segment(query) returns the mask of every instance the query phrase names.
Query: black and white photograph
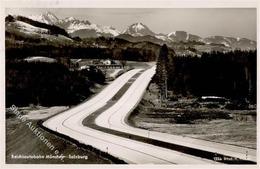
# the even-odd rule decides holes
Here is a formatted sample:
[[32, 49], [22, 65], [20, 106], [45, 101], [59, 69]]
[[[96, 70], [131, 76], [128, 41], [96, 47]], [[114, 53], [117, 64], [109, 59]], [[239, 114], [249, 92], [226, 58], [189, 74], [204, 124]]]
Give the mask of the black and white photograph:
[[257, 45], [257, 7], [217, 7], [213, 8], [183, 7], [179, 8], [171, 7], [106, 7], [45, 7], [40, 5], [36, 7], [23, 7], [5, 7], [3, 19], [4, 49], [3, 61], [4, 93], [2, 100], [5, 131], [2, 140], [4, 147], [2, 155], [5, 165], [38, 164], [84, 164], [87, 168], [89, 164], [115, 166], [138, 164], [167, 166], [186, 165], [257, 166]]

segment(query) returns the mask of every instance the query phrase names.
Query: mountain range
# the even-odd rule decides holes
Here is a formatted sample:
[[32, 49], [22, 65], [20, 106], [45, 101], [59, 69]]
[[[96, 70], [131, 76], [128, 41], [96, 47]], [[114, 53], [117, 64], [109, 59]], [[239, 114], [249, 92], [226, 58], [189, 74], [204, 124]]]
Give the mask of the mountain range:
[[[33, 15], [26, 17], [32, 20], [37, 21], [49, 25], [54, 25], [63, 29], [69, 34], [69, 37], [62, 37], [68, 39], [72, 39], [76, 37], [82, 38], [95, 38], [99, 37], [116, 38], [123, 39], [132, 42], [141, 42], [145, 41], [150, 42], [161, 45], [166, 44], [174, 49], [177, 53], [182, 54], [188, 54], [192, 53], [196, 54], [202, 52], [206, 52], [214, 50], [219, 51], [226, 51], [238, 49], [243, 50], [256, 50], [256, 42], [252, 40], [245, 38], [239, 38], [220, 36], [212, 36], [204, 38], [184, 31], [177, 31], [171, 32], [167, 34], [153, 32], [149, 27], [142, 23], [135, 23], [128, 26], [125, 30], [121, 32], [114, 28], [110, 26], [104, 26], [93, 23], [87, 20], [80, 20], [76, 18], [72, 17], [61, 19], [56, 16], [53, 13], [47, 12], [40, 15]], [[7, 29], [19, 29], [28, 33], [30, 30], [32, 34], [43, 34], [47, 35], [48, 30], [42, 28], [38, 28], [27, 23], [23, 23], [22, 21], [18, 21], [12, 24], [7, 25]]]
[[28, 18], [41, 22], [48, 24], [55, 25], [56, 25], [66, 30], [72, 37], [76, 37], [77, 36], [81, 38], [99, 37], [101, 36], [108, 37], [112, 37], [117, 36], [121, 33], [120, 32], [114, 28], [110, 26], [103, 26], [92, 23], [91, 23], [87, 20], [80, 20], [73, 17], [69, 17], [64, 19], [60, 19], [53, 14], [54, 13], [46, 12], [45, 14], [28, 16]]

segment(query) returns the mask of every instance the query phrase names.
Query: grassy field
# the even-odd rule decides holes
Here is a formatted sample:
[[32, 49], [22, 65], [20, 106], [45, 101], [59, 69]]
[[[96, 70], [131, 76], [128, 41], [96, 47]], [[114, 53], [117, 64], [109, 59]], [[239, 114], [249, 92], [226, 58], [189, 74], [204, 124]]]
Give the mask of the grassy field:
[[256, 110], [230, 110], [222, 107], [213, 106], [210, 108], [207, 107], [208, 105], [199, 106], [194, 103], [195, 98], [180, 98], [175, 100], [173, 106], [170, 108], [160, 107], [156, 94], [156, 90], [150, 86], [138, 107], [134, 111], [129, 118], [129, 123], [136, 127], [167, 133], [186, 136], [201, 139], [228, 144], [252, 148], [256, 149]]

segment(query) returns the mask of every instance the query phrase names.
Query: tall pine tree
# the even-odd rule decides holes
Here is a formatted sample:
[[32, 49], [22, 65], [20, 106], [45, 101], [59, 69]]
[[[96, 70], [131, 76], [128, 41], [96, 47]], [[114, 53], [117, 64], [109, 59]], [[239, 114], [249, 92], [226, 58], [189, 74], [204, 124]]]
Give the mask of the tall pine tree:
[[165, 44], [161, 47], [159, 55], [157, 59], [157, 66], [156, 73], [157, 79], [161, 94], [161, 98], [162, 100], [166, 100], [167, 98], [167, 65], [169, 60], [168, 59], [168, 48]]

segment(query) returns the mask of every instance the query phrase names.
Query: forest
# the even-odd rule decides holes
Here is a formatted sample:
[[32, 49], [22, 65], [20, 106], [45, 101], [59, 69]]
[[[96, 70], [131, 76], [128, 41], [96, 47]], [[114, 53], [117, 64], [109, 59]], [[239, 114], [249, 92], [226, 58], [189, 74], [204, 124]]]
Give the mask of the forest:
[[[224, 53], [220, 52], [203, 53], [201, 57], [187, 56], [177, 56], [173, 57], [167, 53], [168, 48], [162, 47], [158, 59], [158, 63], [164, 63], [166, 67], [162, 70], [164, 66], [158, 65], [157, 74], [162, 75], [164, 71], [167, 72], [167, 88], [175, 94], [185, 96], [220, 96], [235, 100], [248, 101], [252, 103], [256, 103], [256, 51], [243, 51], [237, 50]], [[155, 76], [154, 81], [160, 85], [163, 85], [159, 78], [162, 76]]]
[[13, 103], [17, 106], [27, 106], [31, 104], [38, 105], [46, 106], [63, 105], [74, 105], [79, 103], [86, 99], [91, 93], [90, 88], [96, 83], [103, 84], [105, 81], [105, 76], [101, 71], [93, 69], [80, 71], [71, 71], [65, 66], [59, 63], [28, 62], [24, 61], [11, 60], [7, 60], [6, 67], [6, 107], [11, 106]]

